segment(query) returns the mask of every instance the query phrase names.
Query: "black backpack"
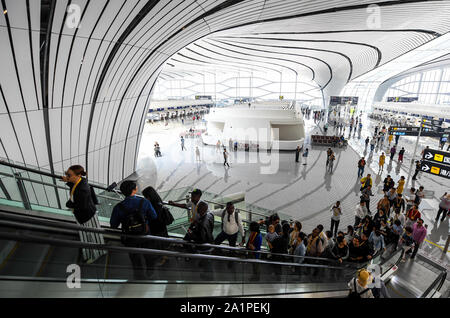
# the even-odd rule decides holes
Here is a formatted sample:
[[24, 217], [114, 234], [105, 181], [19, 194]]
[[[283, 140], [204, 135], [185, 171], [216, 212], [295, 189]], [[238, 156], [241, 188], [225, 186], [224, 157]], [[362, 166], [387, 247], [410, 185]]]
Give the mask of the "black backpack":
[[126, 234], [137, 235], [145, 235], [149, 232], [149, 228], [145, 217], [142, 212], [142, 207], [145, 200], [141, 199], [138, 209], [126, 209], [122, 202], [118, 204], [119, 208], [125, 212], [125, 217], [122, 223], [122, 232]]
[[174, 218], [169, 209], [161, 204], [161, 208], [160, 211], [161, 211], [158, 215], [158, 221], [162, 224], [166, 226], [171, 224], [174, 222]]
[[349, 295], [348, 294], [348, 298], [362, 298], [361, 295], [367, 292], [370, 289], [365, 289], [365, 290], [359, 293], [357, 292], [356, 287], [356, 280], [355, 278], [353, 282], [354, 284], [354, 291], [351, 291]]

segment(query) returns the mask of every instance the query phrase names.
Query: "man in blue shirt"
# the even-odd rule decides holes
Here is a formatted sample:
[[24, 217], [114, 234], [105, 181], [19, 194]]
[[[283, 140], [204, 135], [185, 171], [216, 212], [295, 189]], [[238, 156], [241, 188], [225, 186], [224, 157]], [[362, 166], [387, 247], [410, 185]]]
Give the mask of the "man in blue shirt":
[[[149, 229], [150, 222], [157, 219], [157, 215], [150, 202], [144, 198], [135, 196], [138, 191], [136, 181], [124, 181], [120, 187], [121, 193], [127, 197], [120, 203], [115, 206], [112, 213], [110, 221], [111, 228], [117, 228], [122, 224], [122, 229], [125, 233], [124, 226], [127, 222], [127, 217], [135, 211], [140, 211], [147, 225], [145, 231], [142, 235], [147, 235], [151, 234]], [[148, 254], [138, 254], [130, 253], [129, 256], [133, 267], [134, 279], [148, 279], [152, 275], [153, 265], [156, 256]], [[121, 240], [126, 247], [148, 248], [152, 248], [152, 243], [150, 240], [146, 240], [135, 238], [129, 238]], [[144, 267], [144, 260], [145, 258], [146, 268]]]

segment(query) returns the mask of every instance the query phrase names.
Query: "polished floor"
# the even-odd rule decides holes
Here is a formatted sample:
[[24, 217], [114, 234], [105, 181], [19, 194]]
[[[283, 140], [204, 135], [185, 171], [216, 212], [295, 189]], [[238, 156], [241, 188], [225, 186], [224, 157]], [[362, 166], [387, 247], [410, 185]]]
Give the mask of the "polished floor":
[[[311, 120], [306, 120], [306, 145], [310, 150], [306, 165], [303, 157], [301, 163], [295, 163], [295, 154], [291, 152], [273, 152], [269, 155], [265, 152], [230, 152], [230, 168], [224, 168], [222, 153], [212, 146], [203, 146], [199, 139], [186, 139], [185, 144], [186, 150], [181, 151], [180, 134], [192, 127], [204, 127], [204, 123], [188, 120], [182, 125], [180, 118], [169, 121], [167, 126], [162, 122], [146, 124], [139, 156], [136, 176], [141, 187], [149, 185], [153, 186], [159, 191], [163, 191], [190, 186], [221, 196], [243, 192], [247, 202], [291, 217], [302, 222], [304, 231], [309, 233], [317, 224], [323, 224], [326, 229], [330, 227], [330, 208], [337, 200], [341, 201], [344, 213], [340, 223], [340, 229], [345, 230], [346, 226], [354, 223], [354, 211], [359, 199], [359, 180], [357, 176], [357, 163], [361, 155], [365, 155], [371, 167], [366, 167], [365, 174], [371, 173], [375, 184], [374, 195], [371, 201], [371, 210], [376, 212], [376, 204], [383, 194], [378, 189], [388, 173], [397, 182], [401, 175], [408, 176], [409, 162], [415, 141], [415, 137], [401, 137], [398, 146], [406, 149], [405, 159], [403, 164], [397, 162], [398, 154], [392, 162], [387, 155], [384, 172], [378, 174], [378, 158], [382, 151], [388, 154], [387, 141], [383, 147], [377, 147], [373, 153], [364, 149], [364, 140], [366, 136], [372, 136], [376, 123], [364, 115], [361, 135], [352, 133], [348, 147], [344, 149], [335, 148], [336, 160], [332, 174], [326, 171], [326, 153], [327, 147], [310, 145], [310, 135], [315, 134], [323, 134], [323, 122], [317, 125]], [[424, 200], [421, 206], [428, 229], [428, 242], [424, 243], [421, 252], [428, 253], [444, 264], [448, 263], [448, 257], [441, 254], [449, 231], [448, 217], [444, 222], [434, 222], [439, 197], [445, 192], [450, 190], [450, 185], [444, 178], [423, 174], [413, 185], [417, 187], [423, 185], [425, 189], [435, 191], [434, 197]], [[427, 145], [435, 149], [437, 141], [430, 138], [421, 138], [418, 153]], [[162, 157], [155, 158], [153, 147], [155, 140], [161, 145]], [[195, 149], [198, 145], [200, 152], [200, 161], [196, 160]], [[327, 134], [334, 134], [334, 129], [330, 127]], [[348, 127], [344, 135], [348, 138]], [[172, 197], [162, 199], [177, 199]]]

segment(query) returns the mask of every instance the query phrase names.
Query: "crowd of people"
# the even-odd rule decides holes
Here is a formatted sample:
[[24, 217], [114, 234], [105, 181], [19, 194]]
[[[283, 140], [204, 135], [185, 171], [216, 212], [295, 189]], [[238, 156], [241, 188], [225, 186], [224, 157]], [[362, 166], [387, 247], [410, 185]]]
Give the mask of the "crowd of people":
[[[377, 202], [375, 215], [370, 212], [373, 182], [370, 173], [363, 177], [366, 163], [365, 156], [358, 161], [358, 177], [361, 185], [359, 202], [355, 208], [355, 221], [343, 230], [339, 228], [341, 217], [345, 214], [339, 200], [330, 209], [330, 226], [328, 230], [320, 223], [310, 233], [305, 232], [301, 222], [281, 220], [277, 213], [257, 222], [251, 222], [246, 233], [242, 219], [238, 211], [230, 201], [224, 208], [210, 211], [207, 203], [201, 199], [202, 191], [198, 189], [192, 191], [190, 201], [182, 204], [170, 201], [168, 205], [187, 209], [189, 224], [184, 240], [190, 242], [220, 245], [226, 240], [232, 248], [236, 246], [240, 235], [239, 245], [251, 251], [250, 256], [257, 259], [264, 257], [276, 261], [284, 259], [279, 255], [294, 255], [290, 260], [299, 263], [309, 262], [304, 257], [319, 257], [334, 260], [337, 264], [345, 262], [363, 263], [370, 261], [378, 252], [381, 256], [387, 249], [388, 245], [392, 245], [392, 250], [405, 249], [403, 261], [408, 253], [414, 258], [427, 233], [427, 227], [424, 223], [419, 207], [424, 197], [424, 186], [416, 190], [413, 186], [404, 195], [405, 177], [401, 176], [396, 183], [389, 174], [383, 181], [383, 198]], [[156, 190], [149, 186], [142, 191], [143, 197], [137, 196], [138, 190], [136, 182], [132, 181], [121, 182], [120, 191], [126, 198], [114, 207], [110, 222], [111, 228], [121, 228], [125, 235], [121, 243], [129, 247], [168, 249], [167, 243], [136, 238], [132, 235], [148, 235], [168, 237], [167, 225], [173, 221], [170, 211], [163, 203]], [[81, 166], [71, 166], [63, 179], [70, 188], [70, 199], [65, 206], [73, 210], [78, 224], [87, 227], [100, 228], [95, 206], [98, 202], [93, 191], [86, 182], [86, 173]], [[155, 265], [162, 266], [169, 260], [165, 257], [159, 257], [149, 254], [142, 254], [129, 253], [136, 279], [150, 278]], [[358, 271], [356, 278], [349, 283], [349, 288], [363, 297], [375, 297], [374, 293], [365, 289], [370, 277], [367, 271]], [[372, 152], [377, 144], [382, 146], [386, 139], [387, 128], [376, 126], [374, 137], [365, 139], [366, 150], [370, 143]], [[450, 210], [450, 196], [446, 192], [441, 198], [436, 220], [444, 221]], [[103, 235], [81, 231], [79, 236], [83, 242], [93, 242], [104, 244]], [[89, 263], [95, 262], [105, 252], [91, 249], [83, 249], [84, 260]], [[336, 156], [330, 147], [327, 151], [327, 169], [331, 174]], [[214, 216], [221, 216], [222, 226], [220, 233], [214, 237]], [[362, 128], [361, 120], [357, 117], [350, 122], [350, 133], [357, 127]], [[379, 173], [383, 172], [386, 156], [383, 151], [379, 160]], [[398, 137], [390, 151], [391, 162], [397, 152]], [[206, 253], [210, 252], [211, 248], [191, 247], [191, 251]], [[319, 121], [324, 117], [323, 112], [314, 112], [314, 120]], [[265, 241], [270, 254], [259, 253]], [[402, 163], [405, 151], [403, 147], [398, 154], [398, 161]], [[155, 143], [155, 156], [161, 156], [159, 144]], [[228, 165], [228, 154], [224, 146], [224, 165]], [[297, 147], [296, 162], [304, 148]], [[230, 138], [229, 147], [236, 150], [237, 146]], [[389, 148], [393, 140], [393, 136], [389, 135], [387, 139]], [[185, 150], [183, 137], [180, 138], [181, 150]], [[305, 110], [305, 116], [310, 116], [311, 110]], [[334, 122], [335, 129], [340, 129], [338, 122]], [[307, 148], [303, 154], [306, 165]], [[258, 274], [255, 267], [255, 280]], [[220, 140], [217, 146], [220, 152]], [[417, 168], [413, 180], [417, 177]]]

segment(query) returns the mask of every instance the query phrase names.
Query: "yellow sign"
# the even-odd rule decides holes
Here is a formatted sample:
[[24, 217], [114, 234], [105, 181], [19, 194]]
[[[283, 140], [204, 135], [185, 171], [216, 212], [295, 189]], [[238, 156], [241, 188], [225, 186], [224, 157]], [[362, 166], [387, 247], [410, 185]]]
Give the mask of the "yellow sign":
[[435, 154], [434, 159], [436, 161], [443, 162], [443, 160], [444, 156], [439, 154]]
[[440, 168], [432, 166], [431, 169], [431, 173], [433, 174], [437, 174], [438, 176], [440, 172]]

